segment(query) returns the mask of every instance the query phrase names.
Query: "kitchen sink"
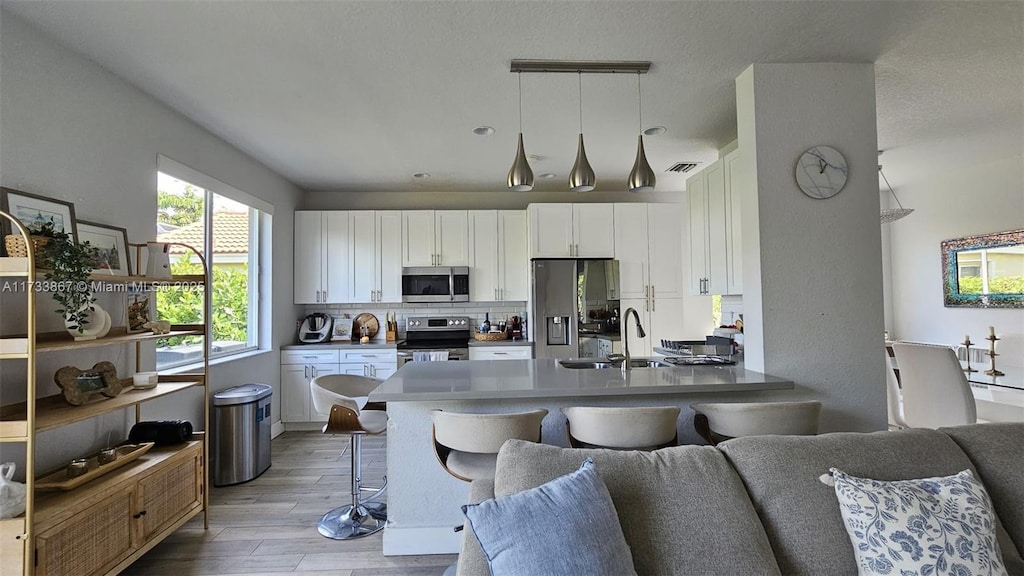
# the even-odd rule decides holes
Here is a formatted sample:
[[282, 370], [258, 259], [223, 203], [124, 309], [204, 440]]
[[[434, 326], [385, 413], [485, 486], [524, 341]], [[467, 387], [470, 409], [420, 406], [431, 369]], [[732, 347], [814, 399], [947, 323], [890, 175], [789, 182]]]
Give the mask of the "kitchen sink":
[[[621, 363], [602, 360], [563, 360], [559, 362], [563, 367], [571, 369], [598, 369], [619, 368]], [[671, 365], [657, 360], [641, 359], [632, 359], [629, 364], [633, 368], [647, 368], [670, 367]]]

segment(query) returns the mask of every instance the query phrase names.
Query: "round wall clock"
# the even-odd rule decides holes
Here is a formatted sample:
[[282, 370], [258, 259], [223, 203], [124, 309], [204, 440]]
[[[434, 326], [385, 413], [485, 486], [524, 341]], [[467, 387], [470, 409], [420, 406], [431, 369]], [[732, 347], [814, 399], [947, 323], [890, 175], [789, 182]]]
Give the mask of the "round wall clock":
[[804, 194], [814, 199], [827, 199], [839, 193], [847, 181], [848, 171], [847, 163], [843, 155], [837, 150], [828, 146], [815, 146], [803, 153], [798, 160], [795, 169], [795, 177], [798, 185]]

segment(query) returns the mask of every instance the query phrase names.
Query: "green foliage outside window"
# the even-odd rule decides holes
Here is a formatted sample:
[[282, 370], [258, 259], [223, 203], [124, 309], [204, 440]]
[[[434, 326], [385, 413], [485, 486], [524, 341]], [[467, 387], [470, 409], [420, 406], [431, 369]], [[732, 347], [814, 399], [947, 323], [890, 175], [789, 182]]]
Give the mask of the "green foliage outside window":
[[[1024, 293], [1024, 276], [1007, 276], [1003, 277], [991, 278], [989, 281], [989, 294], [1020, 294]], [[982, 294], [982, 278], [979, 276], [961, 276], [958, 280], [960, 294]]]
[[[214, 266], [213, 271], [212, 295], [213, 321], [213, 341], [247, 341], [248, 317], [248, 265], [239, 266]], [[157, 293], [157, 307], [160, 319], [169, 321], [173, 324], [193, 324], [202, 322], [203, 293], [201, 287], [194, 290], [163, 290]], [[190, 262], [187, 254], [171, 265], [172, 274], [201, 274], [200, 264]], [[201, 342], [201, 336], [184, 336], [158, 340], [158, 346], [174, 346], [184, 344], [196, 344]]]

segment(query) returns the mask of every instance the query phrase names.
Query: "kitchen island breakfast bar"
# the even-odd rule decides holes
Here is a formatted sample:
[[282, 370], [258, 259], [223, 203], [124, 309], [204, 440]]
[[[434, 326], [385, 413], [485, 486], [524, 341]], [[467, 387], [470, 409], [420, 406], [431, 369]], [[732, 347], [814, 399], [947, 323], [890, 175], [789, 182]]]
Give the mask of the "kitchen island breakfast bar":
[[746, 370], [739, 366], [710, 366], [635, 368], [625, 373], [617, 369], [568, 369], [552, 359], [530, 360], [408, 363], [370, 394], [371, 402], [387, 402], [389, 419], [387, 432], [388, 518], [383, 540], [384, 555], [435, 554], [458, 553], [462, 535], [452, 530], [463, 522], [460, 506], [468, 502], [469, 486], [444, 472], [433, 452], [431, 411], [437, 409], [460, 412], [505, 413], [546, 408], [549, 412], [542, 424], [542, 443], [567, 446], [565, 421], [558, 409], [570, 406], [633, 406], [676, 405], [681, 407], [679, 441], [698, 440], [692, 431], [690, 401], [758, 401], [783, 400], [774, 394], [795, 388], [791, 381]]

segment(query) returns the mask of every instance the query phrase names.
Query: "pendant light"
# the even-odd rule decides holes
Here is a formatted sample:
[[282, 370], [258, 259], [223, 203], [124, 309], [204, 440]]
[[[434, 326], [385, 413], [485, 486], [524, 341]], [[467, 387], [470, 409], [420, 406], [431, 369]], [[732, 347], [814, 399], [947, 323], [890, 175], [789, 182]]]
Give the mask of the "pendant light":
[[516, 155], [507, 177], [507, 182], [508, 188], [514, 191], [530, 191], [533, 187], [534, 176], [527, 159], [524, 148], [522, 128], [522, 98], [521, 73], [518, 73], [519, 93], [519, 131]]
[[882, 224], [894, 222], [905, 217], [914, 211], [914, 209], [907, 209], [903, 207], [884, 174], [882, 171], [882, 167], [880, 164], [878, 168], [879, 173], [889, 189], [890, 193], [896, 201], [899, 208], [897, 209], [885, 209], [881, 210], [880, 218]]
[[646, 158], [643, 142], [642, 99], [640, 84], [640, 72], [637, 73], [638, 95], [639, 129], [637, 155], [632, 169], [628, 178], [628, 188], [630, 192], [640, 192], [653, 191], [655, 187], [656, 177]]
[[578, 150], [576, 160], [570, 173], [569, 184], [570, 190], [574, 192], [586, 192], [594, 190], [596, 182], [596, 176], [586, 156], [583, 137], [582, 108], [582, 71], [578, 71], [579, 87], [580, 117], [580, 131], [578, 141]]

